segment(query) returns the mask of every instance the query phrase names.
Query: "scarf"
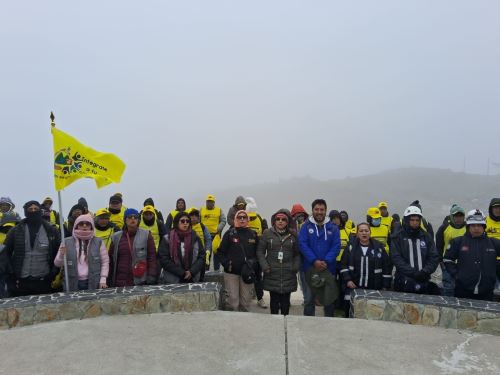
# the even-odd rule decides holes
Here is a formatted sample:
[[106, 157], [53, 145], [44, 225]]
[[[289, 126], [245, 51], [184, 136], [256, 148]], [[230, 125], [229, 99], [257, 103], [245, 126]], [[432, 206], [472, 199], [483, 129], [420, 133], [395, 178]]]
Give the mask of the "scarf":
[[[185, 270], [188, 270], [190, 267], [189, 261], [191, 250], [192, 252], [191, 245], [192, 231], [190, 230], [186, 232], [181, 232], [176, 229], [172, 229], [170, 233], [170, 254], [175, 264], [182, 264]], [[179, 259], [180, 250], [181, 242], [184, 242], [184, 255], [183, 259]]]

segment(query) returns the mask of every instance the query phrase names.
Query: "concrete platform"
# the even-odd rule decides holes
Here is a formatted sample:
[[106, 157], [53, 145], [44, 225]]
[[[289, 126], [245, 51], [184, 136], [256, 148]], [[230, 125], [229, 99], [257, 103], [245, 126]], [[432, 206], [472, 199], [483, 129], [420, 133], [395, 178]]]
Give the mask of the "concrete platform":
[[414, 374], [500, 374], [500, 337], [387, 322], [292, 316], [285, 318], [268, 314], [217, 312], [114, 316], [74, 321], [66, 321], [12, 329], [0, 333], [0, 360], [2, 373], [15, 374], [194, 374], [325, 374], [329, 373], [352, 374], [399, 374], [407, 372]]

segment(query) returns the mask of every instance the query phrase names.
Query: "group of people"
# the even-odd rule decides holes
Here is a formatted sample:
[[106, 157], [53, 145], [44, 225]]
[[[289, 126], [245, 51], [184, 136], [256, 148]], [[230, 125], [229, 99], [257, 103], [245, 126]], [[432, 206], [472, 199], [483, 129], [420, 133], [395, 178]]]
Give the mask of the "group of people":
[[[387, 202], [382, 202], [367, 210], [366, 221], [355, 225], [345, 211], [327, 211], [327, 202], [322, 199], [313, 200], [309, 215], [301, 204], [294, 204], [290, 210], [283, 208], [271, 215], [270, 226], [257, 212], [257, 206], [253, 198], [237, 197], [226, 218], [222, 208], [215, 206], [215, 197], [209, 194], [202, 208], [187, 208], [185, 200], [180, 198], [165, 220], [151, 198], [146, 199], [141, 210], [124, 207], [122, 194], [117, 193], [110, 198], [108, 206], [91, 213], [83, 197], [71, 208], [61, 231], [59, 214], [52, 209], [53, 200], [47, 196], [42, 202], [30, 201], [23, 206], [25, 219], [21, 219], [9, 197], [0, 198], [0, 297], [48, 293], [60, 290], [70, 291], [161, 283], [186, 283], [203, 281], [205, 272], [213, 260], [214, 270], [219, 270], [222, 264], [229, 307], [234, 310], [248, 311], [254, 289], [260, 307], [267, 308], [263, 298], [264, 290], [270, 292], [270, 313], [288, 315], [290, 307], [290, 297], [300, 284], [304, 299], [304, 315], [315, 315], [315, 306], [323, 306], [325, 316], [333, 316], [335, 308], [343, 308], [348, 316], [350, 291], [357, 288], [372, 289], [393, 289], [397, 292], [453, 295], [457, 297], [491, 300], [500, 269], [500, 197], [491, 201], [487, 217], [478, 208], [468, 212], [454, 204], [434, 237], [432, 225], [423, 217], [420, 202], [412, 201], [400, 219], [397, 215], [389, 216]], [[431, 280], [431, 275], [441, 266], [443, 278], [442, 289]]]

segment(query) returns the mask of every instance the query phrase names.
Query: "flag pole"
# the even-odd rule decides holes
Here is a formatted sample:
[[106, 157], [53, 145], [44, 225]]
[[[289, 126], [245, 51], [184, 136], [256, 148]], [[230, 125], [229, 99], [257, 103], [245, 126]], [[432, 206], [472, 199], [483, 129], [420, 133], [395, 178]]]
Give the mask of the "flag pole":
[[[61, 243], [63, 243], [65, 238], [64, 233], [63, 209], [62, 206], [62, 199], [60, 190], [57, 191], [58, 196], [59, 216], [59, 222], [61, 234]], [[69, 284], [69, 276], [67, 271], [68, 269], [67, 260], [67, 256], [65, 252], [64, 257], [64, 265], [65, 287], [65, 291], [68, 292]], [[53, 128], [56, 126], [55, 121], [55, 117], [52, 111], [51, 112], [50, 116], [51, 122], [51, 127]]]

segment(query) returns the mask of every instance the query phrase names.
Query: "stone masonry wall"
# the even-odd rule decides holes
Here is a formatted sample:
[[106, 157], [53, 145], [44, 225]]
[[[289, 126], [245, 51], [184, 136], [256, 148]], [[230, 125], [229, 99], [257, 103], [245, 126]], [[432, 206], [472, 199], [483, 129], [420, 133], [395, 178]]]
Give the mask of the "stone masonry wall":
[[495, 302], [460, 299], [452, 297], [422, 295], [392, 292], [357, 289], [351, 293], [351, 317], [364, 319], [390, 321], [411, 324], [470, 330], [485, 333], [500, 335], [500, 303]]
[[171, 312], [213, 311], [219, 309], [220, 303], [221, 285], [212, 281], [212, 283], [141, 286], [63, 293], [21, 297], [5, 299], [0, 299], [0, 329], [5, 329], [53, 321], [90, 318], [105, 315], [117, 315]]

